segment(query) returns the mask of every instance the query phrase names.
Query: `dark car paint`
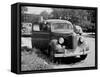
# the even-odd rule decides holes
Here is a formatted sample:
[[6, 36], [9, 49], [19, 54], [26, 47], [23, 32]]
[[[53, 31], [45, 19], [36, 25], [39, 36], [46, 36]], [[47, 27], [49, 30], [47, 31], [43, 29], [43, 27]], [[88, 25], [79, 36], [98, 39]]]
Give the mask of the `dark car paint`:
[[36, 31], [38, 32], [33, 32], [32, 35], [32, 47], [35, 47], [41, 49], [47, 49], [50, 41], [50, 32], [40, 32]]
[[[79, 36], [77, 36], [77, 35], [74, 31], [74, 30], [63, 32], [59, 32], [55, 31], [56, 32], [51, 32], [50, 28], [51, 29], [50, 27], [49, 31], [32, 31], [32, 47], [34, 47], [44, 51], [44, 50], [48, 50], [50, 54], [55, 48], [55, 44], [51, 44], [51, 47], [50, 44], [54, 38], [55, 39], [56, 39], [58, 43], [59, 38], [62, 37], [66, 40], [68, 41], [64, 42], [64, 45], [66, 45], [66, 49], [71, 49], [73, 52], [75, 48], [76, 49], [79, 44], [78, 45], [79, 41], [78, 43], [79, 39], [78, 41]], [[72, 28], [74, 29], [74, 27]], [[54, 55], [54, 52], [53, 53]]]
[[57, 39], [57, 41], [60, 37], [64, 37], [62, 38], [67, 39], [65, 46], [66, 45], [67, 45], [67, 49], [75, 49], [77, 46], [77, 36], [73, 36], [73, 33], [62, 33], [48, 32], [44, 32], [40, 31], [42, 32], [38, 31], [34, 31], [32, 34], [32, 46], [38, 48], [42, 50], [44, 50], [48, 49], [50, 42], [52, 39]]

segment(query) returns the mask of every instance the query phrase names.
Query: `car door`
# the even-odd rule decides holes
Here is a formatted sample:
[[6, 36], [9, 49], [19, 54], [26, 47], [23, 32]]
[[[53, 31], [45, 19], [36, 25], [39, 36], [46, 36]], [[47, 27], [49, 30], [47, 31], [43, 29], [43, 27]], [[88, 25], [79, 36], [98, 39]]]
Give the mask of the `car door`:
[[50, 41], [50, 32], [49, 31], [45, 29], [46, 30], [40, 29], [40, 25], [36, 24], [34, 25], [33, 25], [32, 38], [32, 47], [38, 48], [42, 50], [43, 50], [47, 49]]

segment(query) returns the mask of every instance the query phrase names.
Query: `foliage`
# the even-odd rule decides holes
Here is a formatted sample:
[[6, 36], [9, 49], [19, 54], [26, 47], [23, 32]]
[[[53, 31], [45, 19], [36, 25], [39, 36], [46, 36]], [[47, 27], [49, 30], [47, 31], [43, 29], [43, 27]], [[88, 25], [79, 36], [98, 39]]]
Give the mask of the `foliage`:
[[62, 19], [67, 20], [71, 22], [72, 22], [72, 24], [81, 26], [83, 29], [83, 31], [88, 32], [95, 32], [95, 24], [96, 20], [95, 22], [96, 18], [95, 14], [96, 16], [95, 12], [96, 13], [94, 10], [90, 10], [78, 9], [71, 9], [57, 8], [52, 8], [53, 11], [50, 13], [49, 13], [46, 11], [41, 12], [39, 15], [31, 14], [25, 14], [23, 11], [23, 10], [27, 11], [28, 10], [24, 7], [22, 11], [22, 17], [20, 18], [22, 18], [22, 22], [28, 22], [37, 23], [35, 22], [39, 23], [37, 22], [41, 21], [41, 18], [46, 19]]
[[54, 19], [55, 18], [59, 19], [57, 18], [67, 20], [72, 22], [72, 24], [78, 25], [82, 27], [84, 31], [89, 32], [95, 32], [95, 19], [96, 15], [95, 17], [95, 11], [91, 10], [75, 9], [62, 9], [64, 8], [60, 9], [54, 8], [52, 14]]

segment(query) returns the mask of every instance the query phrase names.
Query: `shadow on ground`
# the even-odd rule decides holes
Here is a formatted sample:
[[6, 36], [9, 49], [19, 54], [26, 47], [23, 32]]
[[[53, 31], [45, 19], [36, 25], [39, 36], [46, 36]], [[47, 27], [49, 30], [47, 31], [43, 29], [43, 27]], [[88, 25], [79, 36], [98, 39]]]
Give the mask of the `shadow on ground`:
[[82, 61], [80, 58], [70, 57], [66, 57], [68, 58], [56, 58], [54, 62], [54, 63], [59, 64], [74, 64], [78, 63]]
[[78, 63], [82, 61], [80, 58], [72, 57], [65, 57], [59, 58], [55, 58], [52, 60], [49, 55], [43, 52], [39, 51], [35, 53], [39, 56], [37, 57], [39, 57], [44, 60], [46, 61], [44, 62], [48, 62], [47, 63], [52, 65], [53, 64], [73, 64]]

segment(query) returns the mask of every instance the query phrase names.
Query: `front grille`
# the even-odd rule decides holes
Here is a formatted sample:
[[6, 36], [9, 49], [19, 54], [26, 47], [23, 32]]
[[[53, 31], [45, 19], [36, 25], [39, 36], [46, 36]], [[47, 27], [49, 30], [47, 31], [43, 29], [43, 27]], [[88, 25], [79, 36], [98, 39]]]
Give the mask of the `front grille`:
[[73, 40], [72, 36], [67, 36], [69, 37], [64, 37], [64, 44], [66, 47], [66, 49], [73, 49]]
[[65, 38], [64, 39], [64, 43], [61, 45], [65, 45], [66, 49], [73, 49], [73, 39], [74, 39], [72, 35], [73, 34], [69, 34], [65, 33], [67, 34], [57, 33], [52, 33], [52, 39], [55, 38], [59, 39], [61, 37]]

